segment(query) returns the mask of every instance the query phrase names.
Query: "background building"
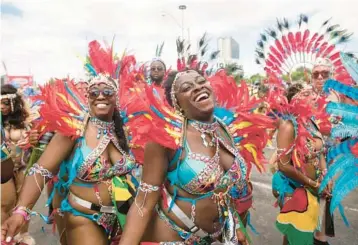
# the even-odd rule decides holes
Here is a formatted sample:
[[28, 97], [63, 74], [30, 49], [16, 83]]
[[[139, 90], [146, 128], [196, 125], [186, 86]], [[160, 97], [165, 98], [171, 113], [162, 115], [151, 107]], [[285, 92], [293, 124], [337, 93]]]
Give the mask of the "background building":
[[231, 37], [221, 37], [219, 38], [218, 39], [218, 50], [220, 51], [218, 60], [217, 64], [217, 68], [224, 68], [229, 66], [229, 70], [232, 70], [232, 68], [236, 67], [232, 73], [234, 74], [234, 75], [243, 73], [242, 64], [241, 66], [239, 62], [240, 56], [240, 46], [238, 42], [234, 39]]
[[240, 54], [240, 50], [238, 42], [231, 37], [227, 37], [223, 38], [219, 38], [218, 41], [218, 50], [220, 50], [220, 54], [219, 55], [221, 59], [228, 61], [233, 60], [231, 59], [239, 60]]

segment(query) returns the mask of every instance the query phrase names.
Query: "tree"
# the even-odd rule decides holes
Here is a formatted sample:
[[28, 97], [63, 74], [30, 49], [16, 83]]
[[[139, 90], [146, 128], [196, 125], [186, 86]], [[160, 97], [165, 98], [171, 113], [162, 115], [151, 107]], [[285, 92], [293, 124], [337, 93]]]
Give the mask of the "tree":
[[308, 81], [311, 73], [311, 70], [305, 67], [299, 67], [290, 74], [286, 74], [282, 76], [282, 78], [284, 81], [299, 82]]
[[258, 82], [262, 83], [260, 82], [263, 81], [266, 77], [258, 73], [256, 74], [255, 74], [251, 76], [250, 77], [245, 79], [246, 82], [249, 83], [253, 83]]
[[224, 68], [227, 74], [233, 76], [236, 82], [236, 83], [240, 83], [240, 82], [243, 78], [244, 72], [242, 66], [241, 66], [236, 63], [227, 63]]

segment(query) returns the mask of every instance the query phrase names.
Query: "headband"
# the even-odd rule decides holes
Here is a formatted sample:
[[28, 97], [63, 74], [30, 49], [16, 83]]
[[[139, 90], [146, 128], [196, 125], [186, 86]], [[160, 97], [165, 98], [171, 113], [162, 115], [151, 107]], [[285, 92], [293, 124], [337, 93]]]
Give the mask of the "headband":
[[15, 94], [10, 94], [0, 95], [0, 100], [4, 99], [8, 99], [10, 100], [11, 112], [15, 111], [14, 110], [14, 106], [13, 99], [15, 99], [17, 96], [16, 92]]
[[108, 75], [106, 75], [101, 73], [91, 79], [88, 84], [89, 86], [90, 87], [96, 84], [100, 84], [103, 83], [110, 87], [111, 87], [116, 91], [118, 91], [118, 87], [114, 79], [113, 79]]

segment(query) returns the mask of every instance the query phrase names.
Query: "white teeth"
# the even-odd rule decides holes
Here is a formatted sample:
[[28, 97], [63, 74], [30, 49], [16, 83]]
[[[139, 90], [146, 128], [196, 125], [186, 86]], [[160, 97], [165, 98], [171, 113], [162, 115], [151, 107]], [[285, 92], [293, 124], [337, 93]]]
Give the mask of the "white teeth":
[[204, 94], [200, 94], [195, 100], [195, 102], [197, 102], [204, 98], [205, 98], [205, 99], [209, 97], [209, 94], [207, 93], [202, 93]]
[[104, 108], [108, 105], [106, 104], [97, 104], [96, 107], [99, 108]]

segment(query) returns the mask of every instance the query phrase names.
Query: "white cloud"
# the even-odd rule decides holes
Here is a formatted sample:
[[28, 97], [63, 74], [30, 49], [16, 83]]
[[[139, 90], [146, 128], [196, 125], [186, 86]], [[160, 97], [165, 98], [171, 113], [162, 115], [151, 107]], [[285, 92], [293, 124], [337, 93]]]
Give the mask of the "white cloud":
[[[66, 75], [79, 76], [84, 75], [81, 61], [76, 55], [85, 55], [88, 41], [95, 39], [110, 41], [115, 34], [115, 50], [121, 53], [126, 47], [135, 53], [139, 61], [144, 61], [152, 58], [157, 44], [165, 41], [163, 56], [164, 60], [171, 65], [175, 65], [176, 55], [175, 38], [181, 34], [181, 12], [178, 8], [178, 4], [186, 4], [187, 8], [184, 13], [185, 37], [190, 31], [190, 39], [195, 42], [206, 30], [212, 37], [215, 50], [215, 39], [221, 35], [232, 36], [239, 42], [241, 51], [241, 62], [244, 66], [245, 71], [250, 74], [260, 71], [259, 67], [254, 64], [254, 51], [257, 37], [262, 30], [275, 23], [276, 17], [287, 17], [292, 20], [300, 13], [311, 13], [311, 23], [318, 25], [327, 18], [334, 17], [334, 21], [353, 32], [358, 33], [358, 17], [355, 12], [357, 5], [356, 1], [320, 1], [268, 0], [264, 1], [212, 0], [193, 0], [189, 1], [163, 0], [152, 1], [148, 0], [115, 1], [65, 0], [24, 0], [22, 1], [9, 1], [24, 12], [22, 18], [6, 15], [2, 16], [1, 42], [2, 56], [10, 74], [25, 74], [31, 71], [34, 75], [37, 82], [42, 83], [51, 76], [61, 77]], [[358, 50], [358, 42], [356, 38], [346, 49]]]

